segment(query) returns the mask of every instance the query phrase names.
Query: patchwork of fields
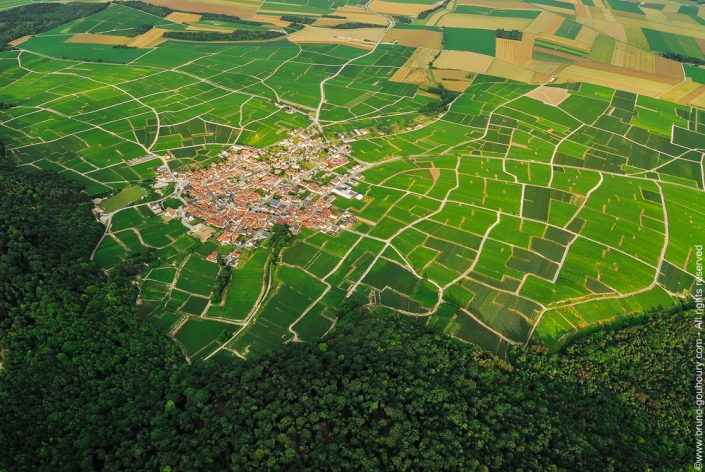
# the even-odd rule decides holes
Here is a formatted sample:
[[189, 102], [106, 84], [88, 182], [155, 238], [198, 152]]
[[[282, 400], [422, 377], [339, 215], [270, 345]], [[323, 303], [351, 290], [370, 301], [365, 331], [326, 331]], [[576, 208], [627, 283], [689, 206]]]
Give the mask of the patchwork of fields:
[[[684, 70], [696, 81], [673, 75], [661, 81], [667, 101], [655, 98], [648, 81], [620, 90], [603, 86], [606, 80], [627, 84], [630, 73], [653, 66], [669, 72], [667, 60], [609, 36], [595, 14], [588, 24], [583, 11], [642, 16], [618, 0], [597, 6], [545, 0], [493, 9], [489, 1], [461, 1], [412, 24], [392, 23], [392, 17], [364, 10], [353, 2], [263, 2], [255, 13], [273, 22], [277, 13], [324, 15], [342, 11], [375, 16], [380, 23], [374, 40], [358, 39], [347, 45], [327, 34], [323, 42], [289, 39], [238, 42], [168, 41], [147, 47], [125, 47], [125, 43], [71, 41], [78, 33], [134, 38], [143, 24], [159, 29], [188, 27], [120, 4], [33, 37], [0, 54], [0, 120], [0, 137], [6, 156], [24, 167], [53, 170], [84, 184], [90, 194], [100, 198], [107, 230], [93, 257], [108, 270], [126, 260], [149, 261], [141, 277], [140, 313], [175, 337], [190, 359], [213, 359], [262, 352], [288, 341], [316, 341], [334, 325], [336, 310], [346, 298], [395, 309], [461, 341], [472, 341], [502, 355], [510, 345], [538, 340], [554, 346], [578, 329], [677, 302], [694, 286], [695, 247], [705, 230], [705, 112], [696, 106], [705, 72], [693, 64]], [[313, 126], [331, 140], [352, 136], [353, 155], [364, 176], [353, 190], [364, 195], [363, 200], [336, 198], [335, 205], [357, 216], [356, 225], [335, 235], [303, 229], [277, 260], [266, 246], [244, 252], [218, 302], [212, 300], [213, 287], [226, 269], [205, 259], [221, 246], [206, 234], [195, 235], [179, 221], [154, 214], [149, 203], [175, 209], [183, 203], [168, 188], [152, 188], [158, 166], [167, 165], [171, 171], [209, 165], [232, 143], [261, 147], [277, 144], [291, 130]], [[642, 26], [638, 30], [646, 49], [664, 48], [701, 58], [700, 40]], [[496, 39], [494, 28], [480, 28], [475, 17], [523, 31], [522, 40]], [[457, 91], [437, 113], [422, 112], [440, 100], [429, 80]], [[598, 85], [560, 77], [589, 77], [602, 66]], [[503, 72], [531, 69], [529, 80]], [[690, 10], [672, 13], [697, 25]], [[417, 1], [406, 4], [428, 10], [432, 3]], [[406, 32], [425, 31], [419, 42]], [[179, 21], [198, 21], [197, 16], [180, 15]]]

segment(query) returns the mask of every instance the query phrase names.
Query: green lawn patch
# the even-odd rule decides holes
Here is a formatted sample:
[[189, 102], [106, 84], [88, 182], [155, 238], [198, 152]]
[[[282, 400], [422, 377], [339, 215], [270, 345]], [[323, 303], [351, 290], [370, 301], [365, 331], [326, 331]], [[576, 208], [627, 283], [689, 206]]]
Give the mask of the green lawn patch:
[[693, 57], [705, 60], [705, 56], [692, 37], [659, 31], [647, 28], [643, 28], [642, 30], [647, 40], [650, 50], [656, 52], [661, 52], [665, 53], [669, 52], [686, 56]]
[[558, 29], [555, 34], [558, 36], [563, 37], [569, 39], [576, 39], [577, 36], [582, 28], [581, 24], [576, 22], [569, 18], [566, 18]]
[[140, 185], [133, 185], [122, 189], [119, 193], [102, 201], [100, 204], [101, 208], [106, 212], [110, 213], [125, 207], [146, 195], [146, 191]]
[[694, 66], [688, 64], [684, 64], [683, 66], [687, 77], [696, 82], [701, 84], [705, 84], [705, 68]]
[[468, 28], [453, 28], [449, 27], [444, 29], [444, 48], [450, 50], [470, 51], [491, 56], [494, 56], [496, 51], [496, 30], [491, 30]]

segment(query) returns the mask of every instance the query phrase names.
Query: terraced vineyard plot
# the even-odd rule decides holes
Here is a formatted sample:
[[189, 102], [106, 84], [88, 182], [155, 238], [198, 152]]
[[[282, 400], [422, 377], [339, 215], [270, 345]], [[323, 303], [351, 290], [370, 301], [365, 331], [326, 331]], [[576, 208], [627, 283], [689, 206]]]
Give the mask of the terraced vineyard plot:
[[190, 356], [196, 355], [202, 351], [207, 350], [210, 346], [218, 344], [216, 342], [224, 333], [228, 334], [229, 325], [215, 321], [192, 318], [186, 321], [177, 331], [176, 338]]
[[182, 268], [177, 282], [176, 287], [187, 292], [209, 297], [212, 289], [212, 284], [219, 269], [217, 265], [195, 256], [191, 256]]

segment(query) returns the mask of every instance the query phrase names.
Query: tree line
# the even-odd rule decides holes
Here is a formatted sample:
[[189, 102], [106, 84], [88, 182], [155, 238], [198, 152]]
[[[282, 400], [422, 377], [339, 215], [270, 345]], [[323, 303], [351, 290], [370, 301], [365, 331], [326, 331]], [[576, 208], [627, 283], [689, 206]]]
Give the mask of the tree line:
[[522, 32], [518, 30], [514, 30], [496, 29], [496, 38], [513, 40], [517, 41], [521, 41], [523, 36]]
[[446, 8], [446, 7], [450, 2], [450, 0], [443, 0], [442, 2], [432, 8], [423, 11], [418, 14], [417, 17], [419, 19], [424, 19], [433, 13], [434, 13], [441, 10]]
[[683, 63], [691, 64], [696, 65], [705, 65], [705, 60], [700, 58], [672, 52], [662, 52], [658, 54], [662, 56], [662, 57]]
[[280, 20], [286, 21], [291, 23], [308, 24], [313, 24], [316, 20], [316, 18], [312, 17], [293, 15], [283, 15]]
[[434, 94], [439, 95], [439, 100], [429, 102], [419, 107], [419, 111], [422, 113], [431, 114], [439, 113], [447, 109], [447, 106], [458, 96], [457, 92], [450, 91], [441, 84], [436, 85], [438, 86], [428, 87], [427, 92]]
[[399, 23], [410, 24], [412, 20], [409, 16], [393, 15], [394, 20]]
[[[396, 470], [445, 468], [451, 470], [678, 470], [688, 465], [693, 448], [690, 391], [695, 329], [689, 312], [651, 315], [636, 325], [617, 330], [600, 329], [572, 342], [556, 355], [539, 346], [513, 348], [504, 360], [472, 346], [454, 341], [392, 311], [363, 309], [348, 299], [339, 305], [337, 326], [320, 342], [287, 344], [272, 353], [250, 359], [186, 364], [171, 339], [140, 319], [135, 308], [136, 293], [130, 277], [152, 261], [149, 254], [139, 255], [105, 275], [88, 257], [104, 230], [93, 218], [90, 197], [76, 184], [49, 172], [26, 172], [5, 166], [0, 171], [0, 407], [0, 470], [17, 471], [51, 470], [290, 470], [351, 469]], [[271, 249], [275, 255], [292, 239], [287, 227], [279, 226], [272, 230]]]
[[210, 31], [167, 31], [163, 36], [167, 38], [189, 41], [242, 41], [265, 40], [285, 36], [284, 32], [269, 30], [235, 30], [229, 33]]
[[336, 29], [349, 29], [370, 28], [384, 28], [384, 25], [367, 23], [363, 22], [348, 22], [344, 23], [340, 23], [330, 27]]

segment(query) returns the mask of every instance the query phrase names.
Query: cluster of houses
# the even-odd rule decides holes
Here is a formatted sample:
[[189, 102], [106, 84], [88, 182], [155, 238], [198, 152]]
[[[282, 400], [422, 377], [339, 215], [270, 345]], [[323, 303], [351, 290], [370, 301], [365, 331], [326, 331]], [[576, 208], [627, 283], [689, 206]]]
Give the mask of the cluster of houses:
[[[362, 195], [353, 190], [360, 169], [359, 165], [349, 165], [350, 148], [347, 144], [335, 145], [325, 141], [312, 130], [292, 131], [285, 140], [266, 148], [255, 148], [236, 145], [221, 153], [222, 160], [206, 168], [176, 173], [177, 186], [188, 203], [178, 210], [167, 209], [171, 214], [167, 216], [190, 220], [197, 219], [220, 230], [217, 239], [221, 244], [234, 246], [236, 250], [221, 260], [235, 266], [241, 249], [255, 246], [269, 235], [269, 229], [276, 224], [286, 224], [296, 234], [303, 226], [326, 232], [336, 232], [353, 224], [354, 216], [348, 212], [339, 210], [332, 204], [336, 197], [362, 199]], [[217, 262], [217, 254], [212, 254], [209, 259]]]
[[[222, 257], [222, 262], [233, 267], [237, 266], [240, 257], [240, 253], [236, 250]], [[208, 255], [206, 259], [210, 262], [214, 263], [218, 263], [218, 251], [213, 251]]]

